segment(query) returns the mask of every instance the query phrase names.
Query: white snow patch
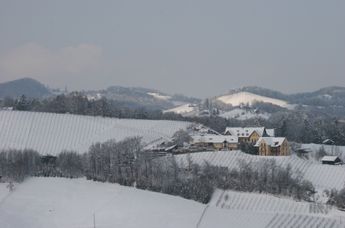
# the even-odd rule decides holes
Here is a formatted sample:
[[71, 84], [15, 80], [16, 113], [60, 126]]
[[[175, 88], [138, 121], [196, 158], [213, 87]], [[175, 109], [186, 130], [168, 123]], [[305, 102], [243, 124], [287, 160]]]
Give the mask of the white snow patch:
[[159, 94], [159, 93], [150, 92], [146, 94], [150, 95], [155, 98], [161, 100], [168, 100], [172, 98], [169, 96]]
[[194, 104], [185, 104], [181, 105], [171, 109], [165, 110], [164, 113], [172, 112], [174, 113], [183, 115], [184, 114], [194, 113], [198, 114], [197, 113], [199, 109], [198, 110], [198, 105]]

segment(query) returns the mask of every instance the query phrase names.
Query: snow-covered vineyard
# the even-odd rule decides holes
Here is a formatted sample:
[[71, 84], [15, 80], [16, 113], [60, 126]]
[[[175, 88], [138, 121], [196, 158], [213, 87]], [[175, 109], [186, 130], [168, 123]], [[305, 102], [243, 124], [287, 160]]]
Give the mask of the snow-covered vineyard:
[[81, 153], [87, 151], [92, 144], [98, 142], [104, 142], [113, 138], [118, 141], [128, 137], [138, 136], [142, 137], [144, 143], [148, 143], [156, 141], [162, 138], [170, 138], [178, 129], [186, 129], [191, 123], [179, 121], [147, 120], [107, 118], [66, 114], [43, 113], [33, 112], [11, 111], [0, 111], [0, 150], [5, 149], [33, 149], [43, 154], [57, 154], [64, 150], [73, 150]]
[[9, 193], [5, 188], [5, 184], [0, 184], [0, 228], [24, 227], [28, 228], [47, 227], [63, 228], [70, 227], [93, 227], [94, 221], [96, 226], [104, 228], [117, 227], [127, 228], [146, 227], [152, 228], [171, 227], [189, 228], [193, 227], [206, 228], [215, 227], [219, 228], [240, 227], [271, 228], [275, 227], [340, 228], [344, 227], [345, 221], [335, 210], [321, 211], [310, 211], [307, 203], [302, 203], [289, 199], [280, 199], [270, 195], [252, 194], [229, 191], [225, 192], [217, 191], [208, 206], [203, 204], [173, 196], [136, 189], [132, 187], [126, 187], [115, 184], [93, 182], [82, 179], [48, 178], [31, 178], [17, 186], [15, 192]]
[[[239, 163], [237, 162], [240, 160], [244, 160], [248, 162], [256, 162], [267, 159], [272, 159], [276, 160], [278, 166], [286, 166], [290, 164], [293, 170], [301, 172], [304, 176], [304, 178], [312, 182], [314, 186], [318, 189], [333, 189], [331, 188], [341, 189], [344, 187], [345, 181], [345, 166], [339, 166], [323, 165], [317, 162], [310, 160], [305, 160], [293, 155], [285, 157], [267, 156], [258, 156], [246, 154], [240, 151], [221, 151], [217, 152], [206, 152], [194, 153], [190, 154], [191, 160], [199, 164], [203, 164], [207, 162], [212, 165], [213, 165], [231, 168], [237, 168]], [[179, 155], [177, 157], [178, 161], [186, 163], [188, 155]]]
[[232, 210], [255, 211], [265, 212], [272, 213], [284, 213], [307, 214], [322, 215], [326, 215], [334, 211], [334, 208], [328, 205], [315, 203], [301, 202], [295, 201], [290, 198], [284, 197], [279, 197], [269, 194], [250, 193], [244, 192], [238, 192], [229, 190], [227, 191], [217, 190], [214, 194], [212, 201], [211, 200], [210, 205], [218, 207], [224, 209]]

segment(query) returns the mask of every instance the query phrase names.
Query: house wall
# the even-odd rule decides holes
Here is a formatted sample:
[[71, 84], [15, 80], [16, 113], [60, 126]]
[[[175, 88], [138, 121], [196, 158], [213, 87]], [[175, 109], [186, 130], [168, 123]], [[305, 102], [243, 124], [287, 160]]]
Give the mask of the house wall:
[[216, 150], [220, 150], [224, 148], [224, 144], [222, 143], [213, 143], [213, 146]]
[[288, 141], [285, 139], [280, 148], [280, 156], [286, 156], [290, 154], [289, 152], [289, 148]]
[[264, 156], [269, 156], [271, 153], [270, 146], [267, 145], [265, 141], [264, 143], [263, 139], [259, 146], [259, 155]]
[[260, 143], [259, 148], [259, 155], [264, 156], [285, 156], [289, 155], [289, 146], [287, 140], [285, 139], [281, 146], [280, 146], [276, 148], [272, 148], [264, 142], [264, 140]]
[[227, 148], [229, 150], [237, 150], [238, 148], [238, 144], [236, 143], [228, 143]]
[[248, 137], [239, 137], [239, 140], [240, 144], [241, 142], [254, 144], [258, 141], [261, 136], [255, 131]]
[[248, 140], [250, 141], [247, 141], [254, 144], [259, 140], [260, 136], [255, 130], [250, 136]]

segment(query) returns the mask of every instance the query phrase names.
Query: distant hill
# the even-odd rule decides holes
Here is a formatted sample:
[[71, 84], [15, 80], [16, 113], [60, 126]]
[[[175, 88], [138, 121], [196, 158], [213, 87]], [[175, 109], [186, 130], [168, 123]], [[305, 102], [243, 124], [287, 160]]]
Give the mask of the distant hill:
[[345, 87], [337, 87], [333, 86], [335, 87], [328, 87], [320, 89], [314, 92], [299, 93], [297, 94], [290, 95], [289, 100], [297, 104], [311, 105], [318, 106], [340, 106], [345, 108]]
[[15, 80], [3, 83], [0, 83], [0, 98], [10, 97], [15, 98], [24, 95], [31, 98], [40, 98], [45, 97], [51, 95], [51, 93], [49, 89], [39, 82], [33, 79], [29, 78], [23, 78], [21, 79]]
[[216, 100], [221, 102], [227, 105], [231, 105], [235, 107], [240, 105], [243, 104], [247, 104], [250, 106], [254, 104], [256, 102], [268, 103], [282, 107], [288, 107], [288, 102], [278, 99], [259, 95], [249, 92], [240, 92], [236, 93], [222, 96], [216, 98]]
[[[321, 106], [325, 107], [332, 106], [336, 106], [345, 107], [345, 87], [325, 87], [313, 92], [308, 92], [292, 94], [286, 94], [276, 91], [264, 88], [251, 86], [253, 87], [245, 87], [237, 89], [231, 90], [225, 95], [219, 96], [216, 98], [223, 98], [227, 96], [233, 97], [233, 98], [237, 97], [235, 104], [239, 102], [246, 103], [252, 100], [247, 96], [239, 96], [240, 94], [244, 95], [249, 93], [252, 94], [252, 98], [256, 97], [258, 101], [261, 101], [267, 103], [271, 103], [277, 105], [282, 106], [280, 102], [276, 102], [269, 99], [276, 99], [284, 101], [291, 104], [295, 104], [315, 106]], [[257, 97], [256, 95], [266, 97], [266, 100], [261, 97]], [[231, 100], [227, 102], [231, 102]]]
[[123, 103], [133, 107], [142, 107], [162, 110], [171, 108], [188, 103], [198, 103], [202, 100], [195, 98], [193, 98], [182, 95], [170, 95], [157, 90], [144, 88], [134, 87], [111, 86], [104, 90], [94, 91], [86, 91], [86, 94], [90, 97], [105, 97], [108, 99]]

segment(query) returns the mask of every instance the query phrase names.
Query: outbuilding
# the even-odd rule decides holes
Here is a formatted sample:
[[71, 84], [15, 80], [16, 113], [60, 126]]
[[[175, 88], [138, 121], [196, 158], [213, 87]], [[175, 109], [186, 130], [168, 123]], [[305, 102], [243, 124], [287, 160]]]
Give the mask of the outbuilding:
[[342, 163], [341, 159], [337, 156], [325, 156], [321, 159], [322, 163], [322, 164], [337, 165], [342, 164]]

